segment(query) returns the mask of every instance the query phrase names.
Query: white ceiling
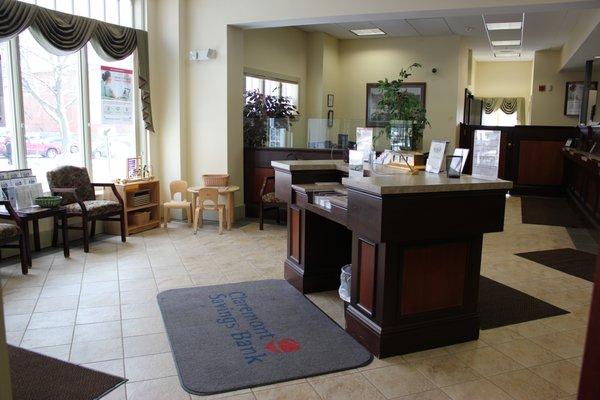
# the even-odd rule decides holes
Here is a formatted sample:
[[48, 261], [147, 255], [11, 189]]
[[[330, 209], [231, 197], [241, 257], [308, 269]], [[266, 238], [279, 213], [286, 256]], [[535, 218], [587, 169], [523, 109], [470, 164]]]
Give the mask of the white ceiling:
[[[359, 37], [351, 33], [349, 29], [373, 28], [377, 27], [387, 33], [386, 37], [400, 37], [461, 35], [466, 37], [469, 47], [473, 49], [475, 59], [483, 61], [495, 60], [487, 36], [482, 15], [468, 15], [447, 17], [412, 19], [402, 19], [345, 23], [335, 23], [315, 25], [302, 25], [297, 28], [310, 32], [324, 32], [340, 39], [358, 39], [367, 40], [369, 37]], [[562, 11], [526, 13], [524, 19], [523, 40], [520, 58], [503, 60], [531, 60], [535, 51], [539, 50], [555, 48], [562, 46], [568, 37], [578, 17], [584, 10], [560, 10]], [[486, 22], [497, 22], [520, 21], [523, 14], [495, 14], [485, 16]], [[491, 40], [520, 39], [520, 31], [490, 31]], [[600, 43], [596, 42], [599, 48]]]

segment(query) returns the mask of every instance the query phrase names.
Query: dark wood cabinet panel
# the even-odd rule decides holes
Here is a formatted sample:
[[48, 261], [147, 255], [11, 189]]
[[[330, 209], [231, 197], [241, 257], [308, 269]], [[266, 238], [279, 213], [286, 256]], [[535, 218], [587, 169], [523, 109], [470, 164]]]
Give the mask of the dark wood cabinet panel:
[[401, 300], [399, 309], [402, 316], [461, 306], [463, 302], [466, 271], [468, 265], [469, 243], [446, 243], [442, 244], [406, 248], [403, 255], [402, 270]]
[[563, 180], [563, 162], [562, 149], [565, 143], [564, 141], [520, 140], [519, 149], [517, 184], [522, 185], [555, 186], [562, 186]]

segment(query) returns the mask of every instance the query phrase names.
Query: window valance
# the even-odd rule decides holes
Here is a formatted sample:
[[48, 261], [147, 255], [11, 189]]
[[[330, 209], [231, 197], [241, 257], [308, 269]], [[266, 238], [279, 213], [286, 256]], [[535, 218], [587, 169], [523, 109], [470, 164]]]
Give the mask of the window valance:
[[520, 97], [514, 98], [508, 98], [496, 97], [494, 98], [482, 98], [483, 104], [483, 109], [486, 114], [491, 114], [499, 109], [506, 114], [510, 115], [516, 112], [517, 114], [517, 120], [522, 124], [524, 123], [525, 111], [525, 99]]
[[136, 49], [138, 85], [140, 92], [143, 118], [146, 130], [153, 131], [152, 115], [150, 97], [148, 43], [146, 31], [115, 25], [88, 18], [55, 11], [34, 5], [12, 0], [1, 0], [0, 5], [0, 42], [10, 40], [25, 30], [29, 28], [34, 38], [49, 52], [58, 56], [70, 54], [78, 51], [90, 42], [100, 57], [107, 61], [121, 60], [132, 54]]

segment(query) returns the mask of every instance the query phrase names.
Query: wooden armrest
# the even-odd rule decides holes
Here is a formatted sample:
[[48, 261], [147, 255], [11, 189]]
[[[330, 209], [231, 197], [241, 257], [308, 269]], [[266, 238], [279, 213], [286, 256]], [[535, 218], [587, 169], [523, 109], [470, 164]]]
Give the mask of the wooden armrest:
[[111, 188], [113, 193], [115, 197], [122, 207], [124, 207], [124, 202], [121, 196], [118, 191], [117, 192], [116, 185], [113, 183], [91, 183], [93, 187], [105, 187], [103, 188], [109, 187]]
[[12, 206], [12, 204], [7, 200], [2, 200], [4, 201], [0, 201], [0, 205], [2, 205], [5, 207], [9, 214], [12, 218], [17, 224], [21, 224], [21, 219], [17, 214]]

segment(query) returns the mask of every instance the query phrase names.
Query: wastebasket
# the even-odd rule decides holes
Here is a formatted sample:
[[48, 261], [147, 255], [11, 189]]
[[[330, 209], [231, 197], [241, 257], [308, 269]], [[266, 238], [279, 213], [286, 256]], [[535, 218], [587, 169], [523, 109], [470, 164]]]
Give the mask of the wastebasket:
[[351, 273], [351, 264], [343, 266], [341, 270], [340, 285], [338, 293], [341, 299], [346, 303], [350, 303], [350, 295]]

